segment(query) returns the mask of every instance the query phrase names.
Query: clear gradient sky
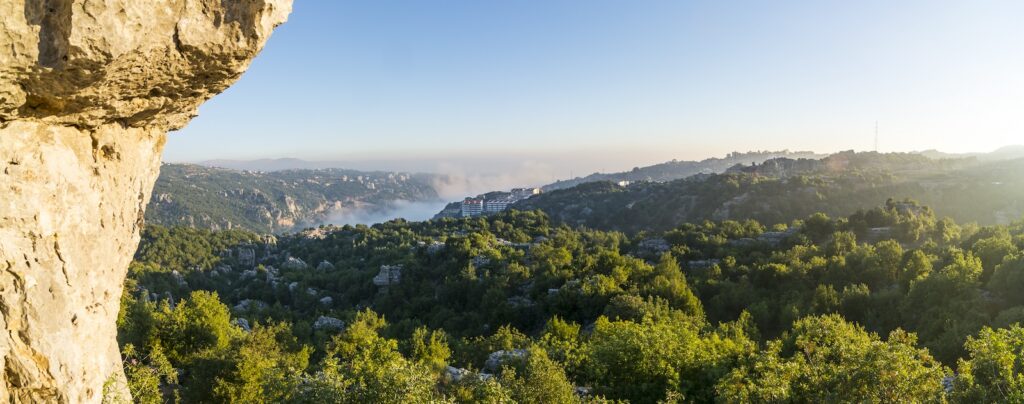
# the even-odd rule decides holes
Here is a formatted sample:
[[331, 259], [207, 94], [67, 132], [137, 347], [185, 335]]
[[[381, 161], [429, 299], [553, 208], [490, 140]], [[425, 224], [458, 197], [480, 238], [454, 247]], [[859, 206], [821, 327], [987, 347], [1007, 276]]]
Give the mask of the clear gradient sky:
[[295, 157], [312, 160], [409, 159], [455, 159], [469, 155], [534, 155], [539, 159], [608, 161], [608, 170], [672, 159], [697, 159], [738, 150], [779, 149], [827, 151], [873, 148], [874, 122], [880, 121], [882, 151], [938, 149], [951, 152], [984, 151], [1024, 141], [1024, 0], [937, 1], [933, 0], [804, 1], [536, 0], [506, 1], [458, 0], [295, 0], [294, 12], [237, 85], [205, 104], [189, 127], [171, 135], [164, 157], [170, 161]]

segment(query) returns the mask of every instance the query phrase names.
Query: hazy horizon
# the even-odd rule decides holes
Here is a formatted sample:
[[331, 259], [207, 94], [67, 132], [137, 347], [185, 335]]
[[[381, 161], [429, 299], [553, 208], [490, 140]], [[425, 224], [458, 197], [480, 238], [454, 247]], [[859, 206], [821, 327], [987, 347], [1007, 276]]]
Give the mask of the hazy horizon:
[[[383, 2], [297, 2], [289, 24], [284, 24], [238, 83], [203, 106], [194, 122], [169, 138], [164, 158], [170, 161], [286, 157], [325, 161], [361, 155], [390, 159], [430, 156], [555, 153], [561, 158], [608, 161], [606, 170], [675, 159], [698, 159], [738, 150], [874, 150], [875, 122], [880, 126], [879, 151], [908, 151], [934, 149], [950, 152], [986, 152], [1024, 139], [1024, 28], [1015, 17], [1024, 14], [1024, 3], [1009, 1], [961, 2], [813, 2], [775, 3], [668, 2], [628, 4], [608, 0], [488, 3], [457, 1], [441, 5], [407, 1]], [[581, 173], [603, 167], [573, 163]]]
[[[470, 170], [484, 174], [499, 174], [507, 171], [510, 166], [531, 171], [543, 171], [551, 174], [552, 178], [561, 179], [598, 173], [609, 173], [627, 171], [635, 167], [642, 167], [673, 161], [699, 161], [716, 158], [723, 158], [734, 152], [744, 153], [766, 151], [806, 152], [825, 155], [851, 150], [858, 151], [870, 151], [853, 149], [837, 150], [810, 150], [790, 148], [779, 148], [768, 150], [734, 150], [718, 154], [687, 153], [684, 157], [670, 152], [647, 153], [627, 150], [613, 153], [603, 153], [585, 150], [576, 152], [549, 152], [541, 151], [532, 153], [524, 151], [486, 152], [440, 155], [418, 154], [406, 154], [386, 155], [382, 154], [344, 155], [326, 159], [311, 159], [293, 156], [280, 156], [249, 158], [219, 158], [179, 160], [165, 159], [170, 163], [213, 165], [222, 162], [253, 166], [266, 165], [255, 169], [266, 170], [305, 168], [339, 168], [366, 171], [388, 171], [418, 173], [446, 173], [455, 169]], [[1024, 146], [1017, 144], [1007, 144], [991, 150], [956, 152], [931, 148], [927, 149], [902, 151], [881, 151], [885, 153], [913, 153], [936, 152], [954, 155], [986, 154], [1005, 149]], [[268, 168], [276, 165], [281, 167]]]

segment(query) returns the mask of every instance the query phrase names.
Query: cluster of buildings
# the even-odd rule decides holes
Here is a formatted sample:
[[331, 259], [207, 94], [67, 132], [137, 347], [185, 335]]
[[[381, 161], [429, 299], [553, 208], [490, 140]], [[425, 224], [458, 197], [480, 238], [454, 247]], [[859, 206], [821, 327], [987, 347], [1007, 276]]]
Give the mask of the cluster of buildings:
[[515, 203], [541, 193], [541, 188], [516, 188], [508, 192], [493, 192], [475, 197], [465, 198], [463, 201], [450, 204], [440, 213], [435, 217], [472, 217], [496, 213], [506, 210]]
[[497, 213], [505, 210], [517, 200], [509, 196], [503, 196], [494, 199], [476, 198], [466, 198], [461, 204], [461, 216], [468, 217], [478, 216], [487, 213]]
[[[342, 175], [336, 178], [342, 182], [358, 183], [371, 190], [376, 190], [378, 186], [385, 187], [388, 185], [393, 185], [408, 182], [411, 178], [410, 174], [398, 173], [385, 173], [387, 174], [365, 175]], [[333, 184], [329, 181], [323, 184], [328, 187]], [[317, 182], [311, 180], [309, 182]]]

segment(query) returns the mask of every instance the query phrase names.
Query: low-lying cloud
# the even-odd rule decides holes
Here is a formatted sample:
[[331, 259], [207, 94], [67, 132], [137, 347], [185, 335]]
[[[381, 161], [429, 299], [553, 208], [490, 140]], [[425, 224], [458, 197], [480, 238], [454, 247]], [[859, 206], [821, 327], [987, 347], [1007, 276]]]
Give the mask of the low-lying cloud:
[[389, 206], [371, 205], [366, 205], [358, 207], [340, 209], [329, 216], [325, 224], [344, 225], [356, 225], [360, 224], [369, 225], [380, 223], [400, 218], [410, 221], [421, 221], [430, 219], [444, 208], [446, 201], [429, 201], [413, 202], [401, 200], [393, 201]]
[[436, 171], [437, 175], [431, 183], [441, 200], [425, 201], [415, 201], [397, 200], [385, 205], [364, 205], [343, 208], [335, 212], [328, 217], [325, 224], [344, 225], [354, 225], [361, 224], [370, 225], [400, 218], [410, 221], [428, 220], [441, 211], [449, 202], [460, 201], [466, 197], [470, 197], [493, 191], [507, 191], [513, 188], [539, 186], [552, 182], [557, 179], [547, 164], [526, 161], [499, 172], [488, 172], [456, 164], [440, 163]]
[[524, 187], [537, 187], [553, 182], [559, 178], [550, 164], [531, 161], [524, 161], [514, 165], [506, 165], [505, 169], [500, 171], [480, 170], [458, 164], [448, 163], [440, 163], [436, 171], [439, 175], [432, 185], [442, 199], [453, 201], [493, 191], [507, 191], [513, 188]]

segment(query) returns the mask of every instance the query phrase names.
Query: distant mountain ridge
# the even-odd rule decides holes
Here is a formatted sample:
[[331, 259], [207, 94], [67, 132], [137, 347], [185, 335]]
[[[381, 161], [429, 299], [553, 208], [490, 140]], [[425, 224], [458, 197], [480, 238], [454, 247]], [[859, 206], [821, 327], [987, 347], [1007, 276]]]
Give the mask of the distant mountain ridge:
[[185, 164], [164, 164], [154, 189], [152, 198], [146, 212], [146, 220], [151, 223], [213, 229], [240, 228], [262, 233], [276, 233], [299, 230], [305, 227], [319, 225], [334, 215], [356, 210], [369, 211], [389, 209], [408, 202], [439, 201], [439, 197], [432, 184], [435, 180], [434, 175], [387, 172], [368, 172], [332, 168], [311, 170], [283, 170], [271, 172], [244, 171]]
[[928, 150], [915, 153], [920, 154], [934, 159], [947, 158], [976, 158], [980, 160], [992, 161], [1005, 160], [1024, 158], [1024, 145], [1008, 145], [1000, 148], [994, 151], [986, 153], [947, 153], [935, 150]]
[[196, 163], [195, 164], [200, 166], [238, 170], [271, 172], [289, 170], [310, 170], [340, 168], [345, 166], [343, 163], [330, 161], [310, 161], [297, 158], [269, 158], [267, 159], [241, 160], [222, 159], [208, 160]]
[[785, 223], [787, 218], [803, 217], [819, 211], [835, 216], [847, 215], [882, 202], [889, 198], [911, 198], [933, 207], [940, 216], [949, 216], [961, 222], [976, 222], [983, 225], [1004, 224], [1021, 219], [1024, 214], [1024, 159], [981, 161], [977, 158], [933, 159], [920, 154], [904, 153], [887, 154], [843, 152], [819, 160], [778, 158], [755, 165], [738, 165], [722, 174], [705, 174], [667, 182], [639, 182], [623, 186], [609, 181], [587, 183], [571, 188], [551, 191], [512, 205], [517, 210], [542, 210], [555, 221], [574, 226], [629, 232], [665, 230], [686, 222], [754, 219], [767, 224]]
[[630, 171], [614, 173], [596, 173], [583, 177], [560, 181], [544, 186], [544, 191], [549, 191], [569, 188], [586, 183], [603, 181], [616, 182], [635, 182], [639, 181], [654, 182], [666, 182], [685, 178], [699, 174], [721, 173], [738, 164], [759, 164], [767, 160], [784, 157], [794, 159], [819, 159], [828, 156], [808, 151], [796, 151], [782, 150], [775, 151], [733, 152], [722, 158], [710, 158], [699, 161], [680, 161], [674, 160], [667, 162], [644, 167], [637, 167]]
[[[769, 161], [778, 159], [803, 160], [820, 160], [827, 157], [852, 152], [842, 152], [831, 154], [824, 154], [807, 151], [797, 151], [781, 150], [772, 151], [733, 152], [722, 158], [710, 158], [699, 161], [673, 161], [642, 167], [636, 167], [629, 171], [613, 173], [595, 173], [582, 177], [558, 181], [541, 187], [545, 191], [550, 191], [570, 188], [584, 183], [597, 182], [627, 183], [636, 182], [668, 182], [700, 174], [722, 173], [740, 166], [756, 166]], [[987, 153], [948, 153], [934, 150], [900, 153], [885, 153], [889, 155], [921, 156], [933, 159], [974, 159], [978, 161], [997, 161], [1024, 158], [1024, 145], [1009, 145]]]

